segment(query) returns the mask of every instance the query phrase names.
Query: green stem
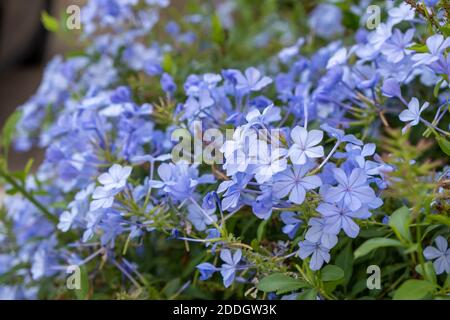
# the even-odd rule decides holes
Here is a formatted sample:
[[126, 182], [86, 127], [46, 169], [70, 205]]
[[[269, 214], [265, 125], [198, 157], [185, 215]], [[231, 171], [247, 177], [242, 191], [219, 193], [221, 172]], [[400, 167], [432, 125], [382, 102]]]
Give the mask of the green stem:
[[42, 212], [42, 213], [48, 220], [54, 224], [58, 224], [58, 218], [48, 211], [39, 201], [35, 199], [33, 195], [26, 190], [25, 188], [20, 185], [10, 176], [2, 169], [0, 167], [0, 176], [3, 178], [16, 189], [29, 201], [38, 209]]

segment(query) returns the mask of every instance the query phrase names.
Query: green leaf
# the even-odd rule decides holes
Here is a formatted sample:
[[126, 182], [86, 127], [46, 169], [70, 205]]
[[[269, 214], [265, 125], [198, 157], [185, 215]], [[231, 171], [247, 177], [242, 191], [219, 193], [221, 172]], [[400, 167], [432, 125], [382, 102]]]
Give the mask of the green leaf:
[[359, 26], [360, 22], [360, 17], [350, 11], [344, 11], [343, 17], [344, 15], [343, 23], [346, 28], [354, 30], [357, 30]]
[[317, 296], [318, 293], [316, 289], [312, 288], [313, 289], [309, 289], [302, 292], [297, 296], [297, 300], [316, 300]]
[[385, 247], [398, 247], [402, 246], [402, 243], [397, 240], [392, 239], [388, 238], [374, 238], [366, 241], [359, 247], [355, 250], [354, 255], [355, 259], [357, 259], [366, 255], [374, 250], [378, 248]]
[[224, 43], [225, 39], [225, 33], [223, 29], [222, 24], [218, 15], [214, 14], [212, 17], [211, 23], [212, 27], [212, 38], [213, 42], [219, 44], [217, 45], [221, 45]]
[[16, 111], [7, 119], [5, 124], [2, 130], [1, 142], [3, 150], [5, 157], [6, 160], [8, 156], [8, 151], [13, 140], [16, 129], [17, 124], [21, 118], [22, 114], [20, 111]]
[[351, 277], [353, 270], [353, 252], [351, 242], [349, 242], [341, 251], [336, 257], [335, 264], [344, 270], [345, 278], [346, 285], [349, 281]]
[[450, 28], [448, 26], [444, 26], [440, 28], [441, 33], [442, 32], [444, 36], [449, 37], [450, 35]]
[[170, 74], [174, 74], [176, 70], [176, 68], [173, 60], [170, 54], [166, 53], [167, 54], [164, 54], [162, 62], [162, 67], [164, 71]]
[[448, 274], [446, 280], [444, 284], [444, 288], [449, 288], [450, 286], [450, 274]]
[[34, 159], [32, 158], [30, 159], [29, 159], [25, 167], [24, 172], [25, 176], [28, 176], [31, 171], [32, 168], [34, 163]]
[[76, 296], [78, 300], [86, 300], [88, 296], [89, 290], [89, 281], [87, 271], [85, 266], [81, 266], [80, 269], [80, 289], [76, 289], [75, 292]]
[[417, 265], [415, 269], [417, 273], [418, 273], [424, 277], [425, 278], [432, 281], [435, 284], [437, 284], [437, 280], [433, 264], [433, 263], [429, 261], [424, 264], [424, 268], [425, 272], [422, 271], [422, 265]]
[[444, 138], [440, 137], [441, 136], [436, 136], [437, 141], [442, 151], [446, 154], [450, 156], [450, 142]]
[[171, 298], [174, 294], [178, 293], [177, 292], [180, 288], [182, 284], [181, 285], [181, 281], [179, 278], [175, 278], [168, 282], [162, 290], [162, 293], [166, 296], [164, 297]]
[[263, 220], [259, 225], [257, 231], [257, 239], [258, 243], [261, 242], [261, 241], [263, 237], [265, 232], [265, 228], [269, 220]]
[[419, 44], [415, 44], [407, 48], [410, 50], [416, 51], [416, 52], [420, 53], [424, 53], [428, 52], [428, 47], [425, 45]]
[[423, 280], [408, 280], [401, 285], [395, 292], [393, 299], [396, 300], [419, 300], [424, 298], [433, 292], [435, 288], [433, 284], [427, 281]]
[[430, 221], [436, 222], [439, 224], [443, 224], [449, 226], [450, 228], [450, 218], [446, 216], [436, 214], [432, 214], [427, 216], [427, 220], [432, 220]]
[[58, 20], [50, 15], [45, 11], [42, 11], [41, 16], [41, 21], [45, 29], [51, 32], [57, 32], [59, 29], [59, 24]]
[[335, 265], [326, 265], [321, 271], [321, 280], [325, 282], [333, 281], [337, 281], [343, 279], [345, 274], [343, 270], [339, 267]]
[[307, 288], [311, 286], [305, 281], [300, 279], [295, 279], [284, 274], [280, 273], [276, 273], [268, 276], [260, 280], [257, 286], [258, 289], [264, 292], [277, 292], [277, 294], [280, 294], [288, 292], [297, 290], [301, 288]]
[[395, 211], [391, 216], [389, 220], [389, 225], [393, 230], [398, 238], [401, 240], [405, 240], [409, 242], [411, 241], [411, 234], [409, 228], [411, 218], [409, 210], [405, 205]]
[[442, 79], [441, 77], [440, 81], [437, 82], [435, 86], [433, 91], [434, 97], [438, 97], [440, 88], [442, 84], [444, 81], [443, 77]]

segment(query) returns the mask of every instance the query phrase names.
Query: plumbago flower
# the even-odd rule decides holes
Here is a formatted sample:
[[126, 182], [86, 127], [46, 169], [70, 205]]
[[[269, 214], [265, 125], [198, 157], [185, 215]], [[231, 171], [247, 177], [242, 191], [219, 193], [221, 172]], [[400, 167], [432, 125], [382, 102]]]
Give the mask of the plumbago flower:
[[[41, 86], [8, 123], [2, 145], [7, 150], [11, 128], [16, 127], [13, 146], [22, 152], [35, 147], [44, 148], [44, 159], [37, 170], [26, 175], [6, 172], [6, 161], [1, 155], [0, 181], [7, 181], [0, 217], [0, 298], [36, 299], [58, 285], [65, 286], [67, 265], [83, 266], [96, 287], [88, 292], [115, 292], [115, 279], [123, 279], [123, 292], [141, 292], [151, 298], [165, 298], [164, 281], [153, 282], [149, 289], [147, 278], [174, 279], [173, 283], [185, 282], [176, 292], [182, 299], [197, 291], [206, 297], [220, 297], [224, 290], [195, 281], [194, 264], [201, 280], [218, 281], [212, 276], [217, 272], [227, 290], [224, 296], [261, 298], [263, 278], [275, 272], [305, 280], [309, 286], [287, 297], [348, 298], [379, 297], [377, 292], [355, 291], [365, 271], [355, 262], [339, 287], [325, 285], [327, 272], [337, 269], [351, 249], [378, 242], [370, 237], [411, 242], [417, 252], [407, 255], [404, 246], [375, 248], [363, 259], [408, 266], [396, 272], [418, 278], [411, 256], [422, 255], [433, 263], [437, 274], [449, 273], [448, 229], [444, 220], [449, 209], [448, 170], [441, 167], [447, 158], [436, 147], [425, 153], [395, 131], [403, 121], [408, 129], [421, 123], [429, 128], [424, 134], [431, 142], [434, 137], [444, 153], [448, 154], [448, 110], [449, 41], [437, 26], [445, 25], [442, 1], [425, 1], [419, 12], [406, 3], [384, 6], [386, 20], [373, 30], [366, 29], [366, 0], [347, 5], [296, 3], [293, 12], [311, 12], [299, 30], [284, 6], [276, 6], [270, 16], [254, 17], [254, 3], [226, 0], [186, 15], [173, 13], [168, 0], [89, 0], [83, 8], [81, 39], [86, 46], [85, 54], [54, 58], [45, 69]], [[195, 150], [191, 154], [196, 159], [200, 148], [204, 162], [173, 161], [171, 154], [178, 146], [173, 138], [178, 130], [187, 130]], [[420, 280], [431, 281], [429, 295], [446, 297], [445, 278]], [[416, 232], [435, 240], [436, 246], [421, 247], [409, 234]], [[400, 203], [412, 207], [414, 227], [408, 210], [397, 210]], [[382, 297], [401, 295], [400, 284], [391, 291]], [[294, 38], [309, 25], [309, 37]], [[242, 22], [259, 26], [264, 29], [247, 28]], [[211, 20], [217, 32], [211, 37]], [[423, 15], [432, 5], [434, 14]], [[235, 68], [217, 70], [222, 64]], [[46, 298], [61, 294], [54, 290]], [[400, 109], [397, 99], [408, 109]], [[217, 163], [207, 161], [217, 155]], [[227, 133], [218, 137], [213, 131]], [[173, 20], [159, 21], [159, 16]], [[336, 265], [322, 270], [325, 264]], [[346, 39], [330, 40], [342, 35]], [[413, 91], [422, 96], [411, 97]]]
[[316, 146], [321, 142], [323, 138], [323, 132], [319, 130], [311, 130], [309, 133], [305, 128], [297, 126], [293, 129], [291, 133], [291, 137], [294, 143], [289, 150], [289, 155], [291, 160], [294, 164], [303, 165], [307, 162], [307, 159], [321, 158], [324, 154], [323, 146]]
[[412, 99], [408, 105], [408, 109], [405, 110], [401, 112], [399, 116], [400, 120], [404, 122], [408, 122], [407, 126], [405, 126], [402, 130], [403, 133], [409, 128], [416, 125], [420, 122], [422, 112], [427, 108], [428, 108], [429, 104], [430, 103], [426, 102], [420, 108], [420, 104], [417, 98], [412, 98]]
[[363, 206], [371, 203], [377, 199], [373, 190], [368, 184], [366, 173], [361, 169], [353, 169], [349, 175], [345, 173], [345, 171], [339, 168], [333, 169], [333, 176], [339, 184], [337, 186], [326, 189], [323, 194], [324, 200], [331, 203], [337, 203], [342, 200], [345, 206], [354, 211], [359, 209]]
[[294, 165], [289, 169], [277, 174], [273, 178], [274, 181], [273, 186], [273, 194], [281, 199], [289, 195], [289, 201], [296, 204], [302, 204], [305, 199], [306, 193], [309, 190], [316, 189], [321, 186], [322, 183], [320, 179], [317, 175], [305, 176], [312, 168], [312, 165], [306, 165], [302, 166]]
[[441, 35], [433, 35], [426, 40], [426, 45], [429, 51], [428, 53], [418, 53], [412, 56], [413, 61], [416, 61], [414, 66], [423, 65], [428, 65], [438, 60], [440, 56], [450, 45], [450, 38], [445, 38]]
[[104, 186], [97, 187], [91, 197], [95, 200], [91, 202], [90, 210], [95, 211], [102, 208], [106, 209], [112, 206], [114, 201], [114, 197], [118, 194], [125, 188], [127, 180], [130, 175], [132, 171], [132, 167], [123, 167], [119, 165], [115, 164], [105, 173], [99, 176], [98, 181]]
[[[323, 139], [323, 131], [317, 130], [308, 131], [303, 127], [298, 126], [281, 134], [285, 136], [290, 134], [292, 142], [288, 152], [279, 152], [275, 159], [278, 163], [283, 159], [283, 169], [278, 172], [271, 167], [270, 159], [267, 155], [267, 149], [271, 144], [276, 151], [284, 138], [274, 139], [275, 134], [268, 134], [266, 128], [262, 135], [253, 129], [254, 122], [249, 123], [237, 128], [231, 140], [227, 140], [222, 149], [226, 160], [224, 165], [231, 180], [222, 182], [217, 192], [223, 193], [222, 210], [229, 211], [245, 206], [251, 206], [254, 214], [259, 218], [267, 220], [273, 213], [274, 206], [284, 209], [305, 205], [316, 211], [321, 217], [307, 220], [309, 228], [305, 236], [305, 241], [299, 243], [299, 257], [305, 259], [311, 256], [310, 267], [314, 270], [319, 270], [324, 263], [330, 261], [330, 250], [338, 243], [338, 235], [342, 229], [349, 238], [355, 238], [359, 232], [359, 227], [353, 219], [368, 219], [371, 215], [369, 210], [379, 207], [382, 203], [369, 184], [369, 177], [379, 176], [381, 166], [367, 159], [375, 154], [375, 144], [364, 145], [352, 135], [345, 135], [343, 131], [325, 126], [326, 131], [337, 140], [329, 155], [325, 157], [323, 146], [318, 145]], [[293, 238], [303, 221], [301, 216], [290, 215], [283, 213], [281, 217], [286, 225], [283, 231]], [[346, 159], [341, 168], [334, 168], [330, 171], [324, 171], [320, 176], [315, 174], [333, 164], [324, 165], [334, 156], [338, 159]], [[316, 206], [312, 206], [304, 201], [307, 196], [325, 201]], [[243, 136], [244, 132], [252, 143], [245, 145]], [[238, 155], [241, 166], [232, 165]], [[322, 164], [316, 164], [315, 159], [325, 158]], [[261, 143], [265, 148], [250, 148]], [[339, 147], [344, 147], [345, 152], [337, 151]], [[264, 170], [264, 175], [262, 179], [260, 170]], [[248, 120], [255, 118], [246, 116]], [[320, 188], [320, 192], [314, 191]]]
[[225, 288], [227, 288], [234, 282], [236, 275], [236, 271], [248, 269], [244, 266], [239, 266], [242, 258], [242, 250], [237, 250], [233, 253], [228, 249], [222, 249], [220, 253], [220, 257], [223, 262], [220, 268], [216, 267], [209, 263], [203, 263], [199, 264], [196, 268], [200, 271], [201, 275], [201, 280], [206, 280], [210, 278], [216, 272], [220, 272], [222, 276]]
[[448, 242], [443, 236], [439, 236], [435, 238], [436, 248], [432, 246], [426, 247], [423, 253], [427, 260], [434, 260], [433, 263], [436, 274], [441, 274], [445, 272], [450, 275], [450, 249], [448, 249]]

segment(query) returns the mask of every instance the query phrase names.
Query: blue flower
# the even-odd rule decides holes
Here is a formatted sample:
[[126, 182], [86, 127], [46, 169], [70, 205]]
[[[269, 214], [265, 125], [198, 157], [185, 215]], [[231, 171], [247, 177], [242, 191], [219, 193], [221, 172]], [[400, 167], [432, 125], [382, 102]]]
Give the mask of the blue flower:
[[207, 227], [207, 226], [212, 224], [216, 222], [217, 221], [217, 217], [214, 213], [214, 211], [206, 211], [202, 208], [197, 205], [191, 203], [188, 207], [189, 215], [188, 213], [188, 218], [189, 220], [194, 226], [198, 231], [204, 231]]
[[400, 62], [403, 58], [411, 52], [411, 50], [406, 49], [412, 45], [412, 41], [414, 34], [415, 29], [409, 29], [403, 34], [399, 29], [395, 29], [393, 34], [390, 39], [385, 42], [381, 47], [381, 51], [386, 57], [389, 62], [396, 63]]
[[388, 13], [390, 18], [390, 23], [395, 24], [399, 23], [403, 21], [409, 21], [413, 20], [415, 15], [415, 11], [412, 7], [412, 6], [406, 3], [401, 3], [398, 7], [394, 7], [390, 9]]
[[342, 33], [344, 29], [342, 25], [342, 17], [343, 19], [342, 11], [337, 7], [333, 5], [329, 4], [319, 4], [313, 11], [310, 16], [309, 20], [309, 24], [311, 31], [324, 38], [329, 39], [333, 37]]
[[110, 97], [111, 103], [116, 104], [123, 103], [132, 102], [132, 94], [130, 88], [126, 86], [121, 86], [117, 88], [116, 88]]
[[421, 114], [429, 105], [429, 103], [425, 102], [421, 108], [420, 104], [417, 98], [412, 98], [412, 99], [408, 105], [408, 109], [402, 111], [399, 116], [400, 120], [404, 122], [408, 122], [408, 123], [402, 130], [403, 133], [410, 127], [418, 124], [420, 120]]
[[338, 243], [338, 238], [336, 234], [325, 231], [326, 223], [325, 219], [311, 218], [308, 222], [309, 228], [305, 235], [305, 239], [311, 242], [319, 242], [328, 248], [332, 248]]
[[401, 92], [401, 89], [399, 84], [395, 79], [391, 78], [385, 80], [381, 89], [383, 94], [388, 97], [396, 97], [400, 99], [403, 99]]
[[216, 272], [220, 270], [210, 263], [202, 263], [196, 266], [200, 273], [200, 280], [204, 281], [212, 277], [212, 275]]
[[202, 207], [205, 211], [210, 212], [215, 212], [218, 198], [217, 193], [214, 191], [210, 192], [209, 191], [203, 199], [202, 206]]
[[107, 172], [102, 174], [98, 177], [98, 181], [103, 185], [96, 188], [92, 196], [93, 201], [91, 202], [90, 209], [91, 211], [95, 211], [102, 208], [110, 208], [113, 204], [115, 196], [123, 190], [132, 171], [132, 167], [123, 167], [119, 165], [115, 164]]
[[271, 147], [264, 142], [260, 140], [258, 140], [257, 144], [251, 146], [251, 149], [256, 148], [257, 156], [257, 163], [254, 170], [256, 181], [261, 184], [271, 179], [273, 175], [286, 169], [287, 161], [284, 157], [287, 153], [287, 150], [282, 148], [277, 148]]
[[193, 165], [191, 166], [186, 163], [178, 162], [177, 164], [169, 163], [162, 163], [158, 168], [158, 174], [162, 181], [153, 180], [149, 181], [149, 186], [153, 188], [162, 188], [164, 192], [170, 195], [174, 201], [182, 201], [191, 197], [197, 185], [203, 183], [211, 183], [215, 181], [212, 175], [208, 175], [198, 176], [198, 169]]
[[278, 121], [282, 118], [280, 114], [281, 112], [280, 108], [275, 107], [271, 104], [265, 108], [262, 113], [256, 108], [252, 109], [246, 116], [246, 119], [249, 124], [261, 123], [265, 124], [269, 124], [269, 123]]
[[220, 254], [220, 258], [225, 262], [221, 267], [221, 274], [223, 278], [223, 282], [225, 287], [227, 288], [233, 283], [238, 265], [241, 260], [242, 256], [241, 250], [236, 250], [234, 254], [232, 255], [230, 250], [226, 249], [222, 249]]
[[240, 72], [235, 72], [234, 75], [236, 83], [236, 89], [246, 93], [252, 91], [259, 91], [263, 88], [272, 83], [272, 79], [266, 76], [262, 76], [260, 71], [253, 67], [251, 67], [245, 70], [245, 76]]
[[322, 266], [324, 262], [328, 263], [330, 260], [329, 248], [328, 248], [319, 242], [313, 242], [306, 240], [300, 242], [299, 245], [300, 248], [298, 252], [299, 257], [303, 260], [310, 256], [311, 256], [310, 262], [310, 266], [311, 270], [315, 271], [319, 270]]
[[263, 193], [257, 197], [256, 198], [253, 202], [252, 205], [252, 210], [253, 212], [258, 218], [266, 220], [269, 219], [272, 213], [273, 209], [273, 202], [271, 189], [270, 187], [266, 187], [262, 189]]
[[434, 260], [433, 264], [436, 272], [436, 274], [441, 274], [445, 272], [450, 275], [450, 250], [448, 247], [448, 242], [443, 236], [439, 236], [435, 238], [436, 248], [431, 246], [426, 247], [423, 253], [427, 260]]
[[100, 225], [102, 232], [101, 239], [101, 243], [103, 247], [109, 245], [112, 249], [114, 246], [115, 240], [117, 236], [124, 232], [124, 228], [121, 224], [123, 220], [119, 212], [112, 211], [103, 218]]
[[446, 75], [449, 80], [450, 78], [450, 55], [444, 56], [445, 55], [441, 55], [438, 61], [435, 62], [430, 65], [430, 68], [434, 71], [439, 74]]
[[220, 184], [218, 188], [217, 193], [221, 193], [225, 191], [222, 201], [222, 207], [223, 211], [237, 208], [240, 203], [241, 198], [247, 185], [250, 181], [252, 179], [252, 175], [250, 175], [243, 173], [238, 173], [233, 176], [232, 180], [225, 181]]
[[290, 239], [294, 238], [297, 231], [302, 223], [303, 223], [302, 220], [298, 219], [297, 214], [293, 212], [289, 211], [287, 212], [282, 212], [280, 216], [282, 222], [286, 225], [282, 228], [282, 232], [288, 235]]
[[441, 0], [424, 0], [424, 4], [425, 2], [426, 6], [431, 7], [433, 7], [437, 5], [437, 3]]
[[171, 76], [167, 73], [163, 73], [160, 80], [162, 89], [170, 96], [173, 96], [174, 92], [176, 91], [177, 87]]
[[319, 130], [311, 130], [309, 133], [304, 127], [296, 126], [291, 132], [291, 137], [294, 143], [289, 150], [288, 154], [291, 160], [294, 164], [303, 165], [310, 159], [319, 158], [324, 156], [324, 150], [322, 146], [316, 146], [321, 142], [323, 138], [323, 132]]
[[69, 211], [64, 211], [59, 218], [59, 222], [57, 226], [57, 228], [63, 232], [67, 232], [71, 227], [73, 222], [77, 216], [79, 211], [75, 208], [73, 208]]
[[93, 201], [91, 202], [90, 207], [90, 211], [96, 211], [100, 209], [102, 209], [111, 208], [114, 202], [115, 196], [122, 190], [115, 189], [111, 189], [109, 190], [104, 187], [97, 187], [94, 192], [92, 196]]
[[304, 164], [303, 166], [293, 165], [286, 170], [277, 174], [273, 178], [273, 195], [281, 199], [285, 197], [289, 194], [289, 201], [296, 204], [302, 204], [305, 198], [307, 191], [320, 187], [322, 183], [320, 178], [316, 175], [309, 176], [305, 176], [311, 168], [311, 165]]
[[321, 203], [316, 209], [325, 219], [325, 224], [324, 231], [330, 233], [338, 235], [342, 228], [349, 238], [354, 238], [358, 235], [360, 228], [351, 218], [363, 218], [369, 215], [367, 209], [363, 208], [358, 211], [352, 211], [346, 208], [343, 203], [336, 205], [335, 204]]
[[440, 56], [450, 45], [450, 38], [444, 39], [443, 35], [438, 34], [431, 36], [426, 40], [426, 44], [429, 51], [428, 53], [418, 53], [412, 56], [413, 61], [416, 61], [415, 66], [425, 64], [423, 65], [428, 65], [438, 60]]
[[373, 54], [373, 53], [378, 52], [383, 45], [392, 35], [392, 24], [390, 23], [380, 23], [374, 31], [369, 34], [367, 38], [369, 46], [369, 52]]
[[338, 181], [338, 186], [327, 189], [323, 195], [326, 202], [337, 203], [343, 200], [345, 205], [351, 210], [355, 211], [361, 208], [365, 204], [369, 204], [377, 199], [372, 188], [367, 184], [367, 178], [364, 170], [357, 168], [352, 170], [351, 174], [348, 176], [342, 169], [336, 168], [333, 170], [334, 178]]
[[120, 190], [124, 188], [126, 184], [128, 178], [132, 172], [132, 168], [128, 166], [123, 167], [115, 163], [107, 172], [102, 174], [98, 177], [98, 181], [103, 185], [106, 191], [115, 189]]

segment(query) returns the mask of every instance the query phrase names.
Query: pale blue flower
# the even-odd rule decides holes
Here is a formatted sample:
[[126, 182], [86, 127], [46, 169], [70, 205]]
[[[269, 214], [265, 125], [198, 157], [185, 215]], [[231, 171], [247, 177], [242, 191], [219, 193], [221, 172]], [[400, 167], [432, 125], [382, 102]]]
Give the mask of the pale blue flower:
[[304, 127], [296, 126], [291, 132], [291, 138], [294, 143], [289, 150], [289, 154], [291, 161], [295, 164], [300, 165], [304, 165], [307, 161], [309, 159], [319, 158], [324, 156], [324, 150], [322, 146], [316, 146], [321, 142], [323, 138], [323, 132], [319, 130], [312, 130], [308, 132]]
[[342, 33], [344, 29], [342, 23], [343, 16], [342, 12], [338, 7], [331, 4], [319, 4], [313, 11], [310, 16], [308, 23], [312, 32], [326, 39], [329, 39], [333, 37]]
[[426, 101], [420, 108], [420, 104], [417, 98], [413, 97], [408, 105], [408, 109], [402, 111], [399, 116], [399, 119], [404, 122], [408, 122], [407, 126], [406, 126], [402, 129], [403, 133], [410, 127], [418, 124], [420, 120], [421, 114], [429, 105], [428, 101], [427, 103]]
[[57, 228], [63, 232], [67, 232], [71, 227], [73, 222], [77, 216], [78, 212], [77, 208], [73, 208], [69, 211], [64, 211], [59, 218], [59, 224], [58, 222]]
[[398, 7], [391, 8], [388, 12], [390, 19], [391, 24], [395, 24], [399, 23], [403, 21], [410, 21], [414, 19], [415, 15], [415, 10], [408, 4], [402, 2]]
[[200, 280], [204, 281], [212, 277], [212, 275], [216, 272], [220, 270], [210, 263], [202, 263], [196, 266], [200, 273]]
[[411, 46], [415, 30], [413, 29], [408, 30], [403, 34], [399, 29], [395, 29], [390, 39], [385, 42], [381, 47], [381, 53], [386, 56], [386, 57], [389, 62], [396, 63], [400, 62], [403, 58], [411, 52], [411, 50], [406, 49]]
[[221, 274], [223, 278], [224, 287], [228, 288], [233, 282], [235, 278], [236, 272], [238, 265], [242, 258], [242, 254], [241, 250], [236, 250], [234, 254], [232, 255], [230, 250], [226, 249], [222, 249], [220, 254], [220, 258], [225, 262], [221, 267]]
[[288, 211], [286, 212], [282, 212], [280, 216], [282, 222], [286, 225], [282, 228], [282, 232], [288, 235], [290, 239], [294, 238], [296, 233], [300, 226], [303, 222], [300, 220], [295, 212]]
[[412, 56], [412, 60], [416, 61], [415, 66], [423, 64], [428, 65], [438, 60], [440, 56], [450, 45], [450, 38], [445, 38], [439, 34], [431, 36], [426, 40], [426, 44], [429, 52], [427, 53], [418, 53]]
[[397, 80], [393, 79], [394, 78], [390, 78], [385, 80], [381, 89], [383, 94], [388, 97], [396, 97], [400, 99], [403, 99], [400, 86]]
[[207, 226], [217, 222], [217, 217], [214, 213], [214, 211], [208, 211], [204, 210], [200, 207], [199, 206], [194, 204], [190, 204], [188, 207], [188, 219], [194, 226], [198, 231], [202, 231], [206, 230]]
[[250, 148], [257, 148], [257, 163], [254, 170], [256, 181], [261, 184], [271, 179], [273, 175], [284, 170], [287, 165], [287, 160], [283, 157], [287, 154], [287, 150], [282, 148], [272, 148], [263, 141], [259, 140], [257, 144]]
[[441, 274], [445, 272], [450, 275], [450, 250], [448, 247], [448, 242], [443, 236], [439, 236], [435, 238], [436, 248], [432, 246], [426, 247], [423, 253], [427, 260], [434, 260], [433, 264], [436, 272], [436, 274]]
[[319, 242], [313, 242], [307, 240], [299, 242], [299, 246], [300, 248], [298, 252], [298, 256], [303, 260], [310, 256], [311, 256], [310, 262], [310, 266], [311, 270], [316, 271], [320, 269], [324, 263], [324, 262], [328, 263], [331, 257], [329, 253], [329, 248], [328, 248]]
[[251, 110], [250, 111], [247, 115], [246, 118], [247, 122], [252, 124], [256, 123], [260, 123], [267, 124], [281, 120], [281, 114], [280, 116], [281, 111], [280, 108], [275, 107], [272, 103], [271, 105], [270, 105], [264, 109], [262, 113], [257, 109], [255, 108]]
[[338, 186], [327, 189], [323, 195], [326, 202], [337, 203], [343, 200], [345, 205], [351, 210], [355, 211], [361, 208], [365, 204], [369, 204], [377, 199], [373, 190], [368, 184], [365, 172], [359, 168], [353, 169], [350, 175], [347, 175], [341, 168], [335, 168], [333, 171], [334, 178], [339, 182]]
[[97, 187], [94, 192], [92, 196], [93, 201], [91, 202], [90, 207], [90, 211], [95, 211], [101, 209], [111, 208], [114, 202], [115, 197], [119, 192], [120, 194], [120, 189], [109, 189], [109, 190], [104, 187]]
[[429, 7], [433, 7], [437, 5], [437, 3], [441, 0], [424, 0], [425, 5]]
[[367, 209], [363, 208], [357, 211], [352, 211], [344, 206], [343, 203], [336, 205], [335, 204], [321, 203], [316, 209], [325, 219], [325, 224], [324, 231], [330, 233], [338, 235], [341, 229], [351, 238], [355, 238], [358, 234], [360, 229], [358, 225], [354, 222], [352, 218], [359, 218], [367, 216]]
[[244, 92], [255, 91], [259, 91], [271, 83], [272, 83], [272, 79], [266, 76], [262, 76], [261, 72], [257, 68], [251, 67], [245, 70], [245, 77], [241, 72], [237, 72], [234, 74], [236, 81], [236, 89]]
[[326, 221], [322, 218], [310, 218], [308, 222], [309, 228], [305, 235], [305, 239], [311, 242], [319, 242], [328, 248], [332, 248], [338, 243], [338, 238], [336, 234], [325, 231]]
[[107, 172], [102, 174], [98, 177], [98, 181], [103, 185], [106, 191], [114, 189], [122, 189], [125, 187], [127, 180], [132, 172], [132, 168], [128, 166], [123, 167], [115, 163]]
[[305, 164], [304, 166], [294, 165], [286, 170], [277, 174], [273, 178], [273, 195], [281, 199], [285, 197], [289, 194], [289, 201], [296, 204], [302, 204], [305, 198], [307, 191], [320, 187], [322, 183], [320, 178], [317, 175], [305, 176], [311, 168], [313, 166]]

